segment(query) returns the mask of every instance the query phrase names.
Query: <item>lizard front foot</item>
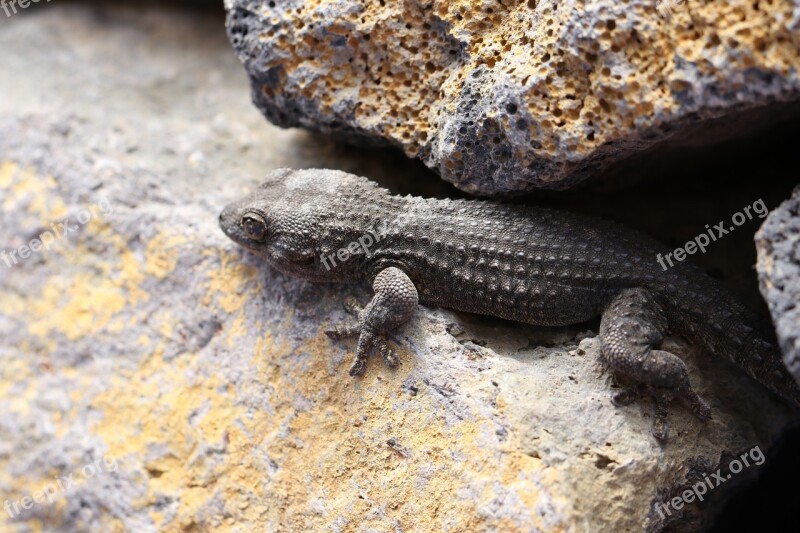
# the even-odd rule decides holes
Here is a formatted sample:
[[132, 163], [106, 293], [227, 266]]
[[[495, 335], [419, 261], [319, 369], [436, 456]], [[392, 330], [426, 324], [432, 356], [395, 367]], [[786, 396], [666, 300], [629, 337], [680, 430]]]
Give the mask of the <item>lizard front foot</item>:
[[387, 340], [384, 335], [362, 329], [360, 316], [364, 308], [354, 296], [347, 296], [344, 301], [344, 309], [355, 318], [336, 325], [333, 329], [324, 331], [332, 339], [337, 340], [358, 335], [359, 339], [354, 363], [349, 372], [350, 376], [362, 375], [366, 369], [366, 363], [369, 352], [376, 347], [386, 364], [391, 368], [399, 367], [399, 358], [389, 346]]
[[396, 267], [390, 267], [381, 271], [372, 283], [376, 294], [365, 308], [353, 297], [346, 298], [344, 304], [345, 310], [355, 317], [325, 332], [332, 340], [352, 336], [358, 336], [355, 360], [349, 372], [351, 376], [361, 375], [365, 372], [367, 359], [370, 353], [377, 349], [386, 364], [391, 368], [396, 368], [400, 361], [398, 356], [388, 345], [386, 334], [400, 326], [410, 319], [418, 303], [418, 295], [415, 287], [406, 274]]

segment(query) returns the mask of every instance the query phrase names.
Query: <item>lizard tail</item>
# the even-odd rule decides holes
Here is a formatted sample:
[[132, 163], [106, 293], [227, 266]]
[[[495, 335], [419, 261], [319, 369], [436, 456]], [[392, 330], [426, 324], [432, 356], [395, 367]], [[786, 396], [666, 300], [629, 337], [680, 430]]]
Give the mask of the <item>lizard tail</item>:
[[746, 371], [749, 375], [772, 391], [795, 404], [800, 406], [800, 386], [783, 363], [781, 352], [774, 337], [773, 328], [758, 315], [750, 310], [719, 282], [701, 271], [681, 272], [681, 278], [673, 278], [672, 290], [679, 282], [678, 299], [674, 290], [664, 291], [660, 295], [670, 323], [677, 332], [683, 334], [692, 342], [701, 345], [713, 354], [727, 359]]

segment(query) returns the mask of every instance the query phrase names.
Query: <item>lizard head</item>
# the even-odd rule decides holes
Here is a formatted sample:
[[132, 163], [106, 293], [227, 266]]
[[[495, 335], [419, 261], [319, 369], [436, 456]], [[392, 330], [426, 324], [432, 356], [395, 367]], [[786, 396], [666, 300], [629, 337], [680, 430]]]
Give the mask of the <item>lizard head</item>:
[[333, 269], [324, 259], [323, 254], [347, 245], [349, 241], [347, 228], [340, 222], [350, 195], [367, 187], [375, 188], [368, 180], [339, 171], [314, 169], [304, 170], [279, 169], [269, 173], [261, 186], [249, 195], [226, 206], [219, 216], [220, 227], [229, 238], [265, 260], [273, 267], [287, 274], [315, 281], [351, 281], [354, 277], [353, 270], [359, 267], [357, 260]]

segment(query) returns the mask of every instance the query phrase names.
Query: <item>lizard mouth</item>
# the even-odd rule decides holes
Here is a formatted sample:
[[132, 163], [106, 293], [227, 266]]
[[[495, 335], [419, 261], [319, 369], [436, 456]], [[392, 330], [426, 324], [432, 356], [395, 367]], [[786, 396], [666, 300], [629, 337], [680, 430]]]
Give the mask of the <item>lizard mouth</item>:
[[314, 270], [316, 266], [316, 259], [313, 255], [301, 257], [290, 257], [290, 255], [285, 253], [278, 249], [272, 248], [270, 251], [270, 257], [275, 264], [291, 265], [295, 268], [307, 270]]

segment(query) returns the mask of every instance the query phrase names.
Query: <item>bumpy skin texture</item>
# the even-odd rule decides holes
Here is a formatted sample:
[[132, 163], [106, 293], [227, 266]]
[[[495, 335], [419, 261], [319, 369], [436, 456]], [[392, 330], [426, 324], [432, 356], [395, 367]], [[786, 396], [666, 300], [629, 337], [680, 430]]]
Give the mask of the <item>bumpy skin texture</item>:
[[657, 349], [668, 329], [737, 364], [773, 391], [800, 404], [800, 388], [786, 371], [776, 347], [754, 327], [760, 321], [715, 280], [686, 262], [664, 271], [655, 257], [669, 251], [652, 239], [607, 221], [546, 209], [482, 201], [440, 200], [393, 196], [365, 178], [330, 170], [273, 171], [257, 192], [227, 206], [220, 215], [220, 226], [228, 236], [283, 272], [317, 282], [372, 282], [376, 295], [364, 309], [351, 300], [345, 306], [357, 319], [328, 333], [333, 337], [360, 335], [351, 376], [363, 372], [366, 355], [376, 347], [391, 367], [398, 361], [386, 344], [385, 334], [410, 320], [417, 302], [539, 325], [576, 324], [602, 315], [600, 332], [603, 362], [614, 372], [638, 385], [614, 398], [616, 404], [629, 403], [638, 389], [651, 394], [657, 404], [652, 433], [659, 439], [667, 438], [667, 406], [674, 397], [685, 401], [699, 418], [709, 418], [709, 408], [691, 388], [685, 366], [677, 356]]

